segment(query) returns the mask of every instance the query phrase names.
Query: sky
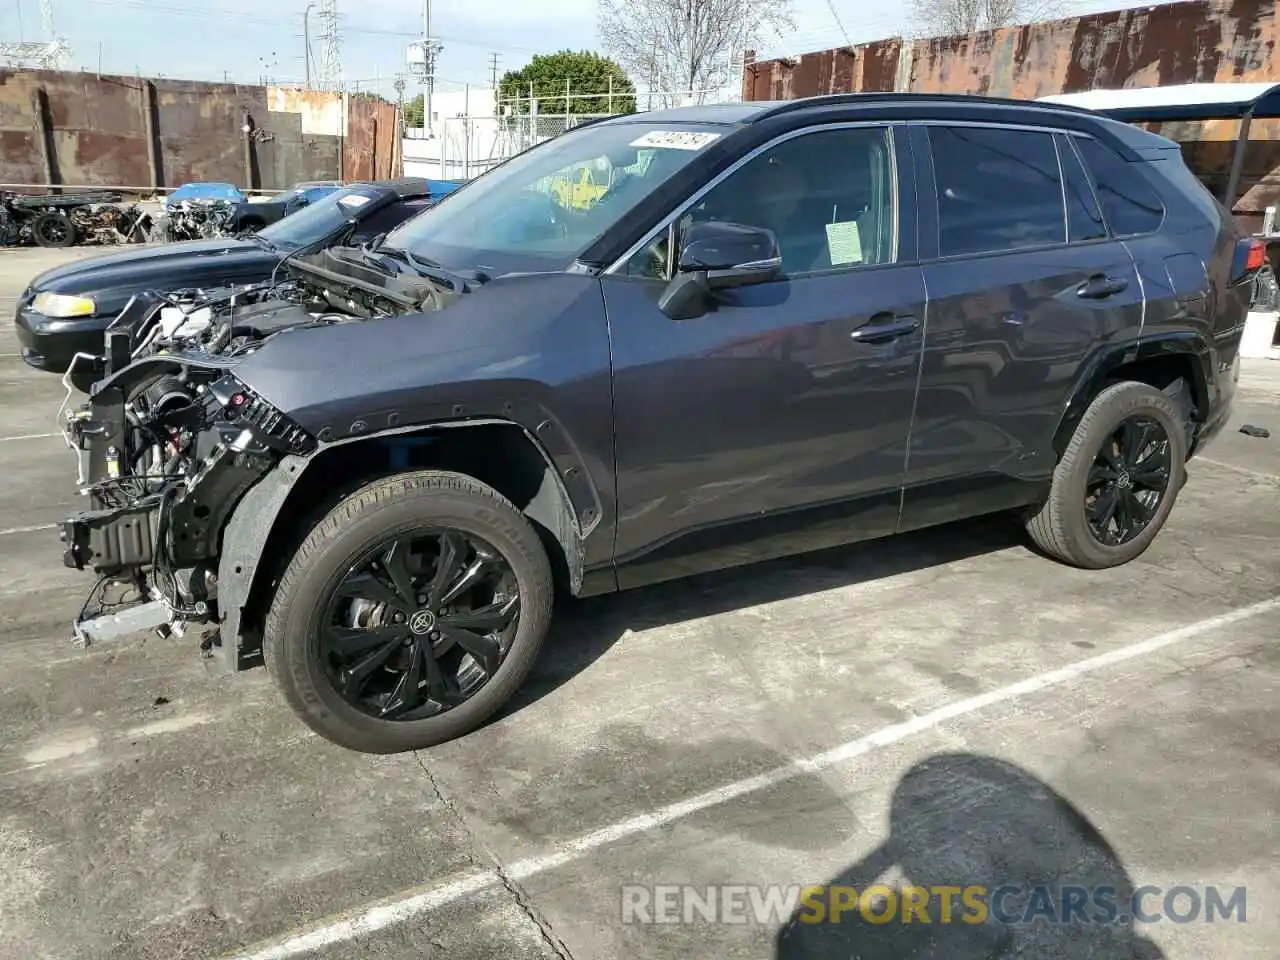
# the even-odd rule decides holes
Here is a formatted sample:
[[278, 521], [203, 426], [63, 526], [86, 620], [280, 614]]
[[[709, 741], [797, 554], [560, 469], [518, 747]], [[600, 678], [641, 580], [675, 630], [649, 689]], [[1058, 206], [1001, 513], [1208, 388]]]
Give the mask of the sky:
[[[301, 82], [304, 75], [303, 0], [142, 0], [53, 0], [55, 29], [71, 46], [70, 69], [180, 78], [258, 83], [266, 76], [273, 83]], [[436, 89], [447, 90], [490, 83], [490, 55], [498, 53], [498, 72], [522, 67], [534, 53], [596, 48], [596, 0], [432, 0], [433, 32], [443, 44]], [[342, 59], [347, 83], [394, 98], [393, 75], [404, 69], [405, 45], [422, 34], [421, 0], [338, 0]], [[791, 0], [797, 29], [760, 43], [760, 57], [790, 55], [902, 34], [908, 25], [906, 0], [884, 0], [878, 6], [865, 0]], [[20, 21], [24, 40], [41, 39], [39, 0], [0, 0], [0, 39], [18, 40]], [[1064, 0], [1064, 15], [1139, 5], [1135, 0]], [[314, 9], [311, 18], [312, 49], [317, 62], [321, 53]], [[411, 80], [405, 96], [414, 96], [421, 89]]]

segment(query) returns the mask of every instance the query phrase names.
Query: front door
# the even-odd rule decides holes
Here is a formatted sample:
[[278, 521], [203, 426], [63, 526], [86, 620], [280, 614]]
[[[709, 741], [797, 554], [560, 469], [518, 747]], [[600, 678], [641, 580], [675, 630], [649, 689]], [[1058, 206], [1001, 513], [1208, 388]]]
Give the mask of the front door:
[[[925, 293], [915, 254], [914, 182], [902, 129], [883, 125], [850, 125], [814, 129], [782, 138], [738, 164], [685, 205], [676, 222], [603, 282], [614, 366], [619, 517], [615, 555], [622, 587], [891, 532], [895, 528], [922, 341]], [[783, 261], [781, 280], [717, 293], [711, 310], [691, 320], [671, 320], [657, 306], [677, 256], [669, 248], [687, 223], [713, 219], [770, 228], [778, 235]]]
[[921, 250], [930, 303], [922, 373], [903, 496], [902, 530], [1034, 502], [1043, 495], [1058, 460], [1053, 437], [1082, 370], [1095, 352], [1139, 336], [1143, 314], [1143, 288], [1125, 244], [1108, 233], [1093, 190], [1067, 138], [1042, 130], [970, 125], [913, 125], [915, 154], [922, 159], [919, 188], [930, 217], [922, 217]]

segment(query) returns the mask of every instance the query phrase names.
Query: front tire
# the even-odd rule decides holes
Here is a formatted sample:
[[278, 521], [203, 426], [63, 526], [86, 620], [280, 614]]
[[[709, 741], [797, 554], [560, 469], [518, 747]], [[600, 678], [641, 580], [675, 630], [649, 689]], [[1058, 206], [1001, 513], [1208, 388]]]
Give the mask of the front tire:
[[308, 534], [282, 577], [264, 627], [264, 654], [269, 670], [293, 710], [316, 733], [337, 744], [360, 752], [386, 753], [425, 748], [473, 731], [507, 702], [532, 668], [550, 622], [553, 595], [551, 567], [542, 543], [529, 521], [497, 491], [465, 475], [438, 470], [398, 475], [366, 486], [338, 503]]
[[1186, 476], [1186, 427], [1177, 405], [1164, 393], [1144, 383], [1128, 381], [1109, 386], [1098, 395], [1085, 412], [1056, 468], [1048, 499], [1027, 522], [1028, 533], [1042, 550], [1061, 561], [1083, 568], [1100, 569], [1125, 564], [1147, 550], [1169, 516]]

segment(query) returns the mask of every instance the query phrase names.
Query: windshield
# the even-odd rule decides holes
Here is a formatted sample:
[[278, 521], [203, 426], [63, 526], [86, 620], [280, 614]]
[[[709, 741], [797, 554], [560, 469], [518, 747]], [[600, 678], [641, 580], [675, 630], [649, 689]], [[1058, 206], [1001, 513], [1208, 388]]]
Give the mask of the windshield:
[[258, 235], [279, 247], [293, 249], [309, 245], [327, 237], [339, 229], [354, 216], [359, 216], [363, 207], [378, 196], [367, 187], [352, 187], [336, 191], [318, 199], [297, 211], [258, 231]]
[[182, 186], [169, 195], [169, 200], [209, 199], [221, 199], [233, 201], [243, 200], [243, 195], [236, 187], [229, 183], [191, 183]]
[[728, 131], [724, 126], [705, 124], [660, 124], [653, 121], [592, 125], [566, 133], [509, 160], [390, 233], [383, 245], [460, 270], [477, 269], [492, 273], [565, 269], [613, 225], [623, 220], [652, 191], [692, 161]]

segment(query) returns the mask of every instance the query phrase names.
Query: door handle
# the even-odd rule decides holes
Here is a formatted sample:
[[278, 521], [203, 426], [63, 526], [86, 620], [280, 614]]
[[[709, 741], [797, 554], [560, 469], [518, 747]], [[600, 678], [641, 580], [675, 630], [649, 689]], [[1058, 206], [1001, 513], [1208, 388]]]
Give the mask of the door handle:
[[1124, 291], [1128, 286], [1128, 281], [1123, 278], [1110, 277], [1103, 275], [1095, 275], [1080, 285], [1076, 292], [1079, 297], [1087, 299], [1102, 299]]
[[911, 333], [919, 328], [919, 321], [915, 316], [881, 313], [872, 316], [867, 323], [851, 332], [851, 338], [859, 342], [868, 343], [882, 343]]

